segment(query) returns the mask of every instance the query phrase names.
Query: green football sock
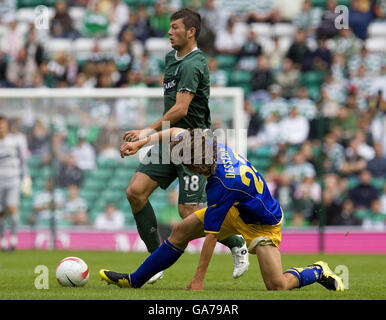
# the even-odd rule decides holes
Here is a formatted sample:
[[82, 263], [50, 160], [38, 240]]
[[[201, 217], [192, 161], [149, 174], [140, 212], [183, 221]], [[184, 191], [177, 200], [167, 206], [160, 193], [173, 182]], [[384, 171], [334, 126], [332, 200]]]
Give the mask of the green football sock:
[[245, 241], [243, 238], [236, 235], [234, 235], [220, 241], [219, 242], [226, 246], [230, 249], [234, 248], [235, 247], [239, 247], [239, 248], [243, 246], [245, 242]]
[[133, 214], [134, 218], [136, 222], [138, 232], [141, 238], [144, 242], [147, 248], [150, 253], [154, 252], [160, 246], [160, 242], [158, 234], [156, 217], [153, 209], [149, 201], [148, 201], [142, 209], [136, 213]]

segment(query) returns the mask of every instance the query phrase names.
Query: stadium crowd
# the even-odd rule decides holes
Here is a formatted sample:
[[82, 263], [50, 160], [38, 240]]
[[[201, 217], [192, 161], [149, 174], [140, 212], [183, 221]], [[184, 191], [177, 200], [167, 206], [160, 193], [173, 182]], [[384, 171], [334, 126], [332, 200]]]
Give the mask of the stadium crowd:
[[[157, 87], [162, 85], [163, 61], [145, 49], [149, 38], [167, 38], [170, 14], [179, 7], [186, 6], [197, 9], [204, 19], [198, 46], [208, 55], [212, 86], [224, 87], [234, 85], [236, 75], [247, 77], [239, 82], [245, 91], [245, 111], [248, 116], [248, 158], [256, 159], [256, 167], [264, 173], [270, 189], [278, 199], [286, 214], [285, 226], [304, 227], [319, 224], [321, 217], [326, 225], [354, 225], [384, 230], [386, 220], [386, 127], [385, 122], [386, 100], [386, 51], [371, 51], [366, 45], [368, 29], [372, 22], [381, 22], [386, 33], [386, 0], [319, 1], [303, 0], [290, 1], [270, 0], [171, 0], [167, 1], [71, 0], [54, 2], [54, 13], [51, 19], [48, 38], [39, 38], [39, 33], [31, 22], [25, 34], [21, 34], [16, 16], [21, 1], [4, 1], [0, 6], [1, 20], [5, 30], [1, 39], [0, 54], [0, 86], [6, 88], [67, 88]], [[13, 119], [13, 132], [24, 137], [26, 154], [48, 165], [52, 137], [58, 172], [57, 184], [71, 201], [65, 201], [58, 195], [58, 208], [67, 205], [63, 219], [74, 225], [91, 225], [86, 201], [79, 196], [86, 174], [96, 169], [100, 158], [119, 158], [118, 146], [128, 123], [142, 127], [146, 121], [146, 113], [137, 106], [116, 103], [112, 105], [96, 103], [89, 113], [82, 114], [84, 127], [73, 131], [71, 125], [64, 123], [61, 130], [54, 130], [42, 121], [27, 122], [23, 119]], [[87, 58], [80, 58], [63, 51], [52, 54], [46, 49], [45, 42], [60, 38], [71, 39], [90, 38], [95, 40], [92, 51]], [[35, 213], [47, 210], [53, 181], [47, 178], [44, 190], [34, 196]], [[252, 27], [258, 25], [272, 28], [281, 23], [289, 23], [294, 29], [293, 37], [266, 36], [265, 30]], [[104, 225], [99, 221], [114, 220], [111, 227], [123, 225], [121, 214], [113, 204], [107, 204], [103, 217], [95, 219], [96, 226]], [[334, 11], [341, 2], [349, 6], [348, 26], [341, 29], [334, 27], [339, 14]], [[107, 53], [100, 47], [100, 41], [107, 36], [116, 38], [117, 44], [112, 53]], [[81, 23], [75, 23], [68, 10], [73, 7], [85, 8]], [[93, 112], [103, 119], [106, 114], [113, 120], [93, 124]], [[213, 123], [226, 127], [230, 119], [219, 119], [213, 114]], [[269, 158], [265, 166], [258, 166], [262, 157]], [[240, 35], [244, 26], [245, 37]], [[33, 215], [28, 221], [34, 224]]]

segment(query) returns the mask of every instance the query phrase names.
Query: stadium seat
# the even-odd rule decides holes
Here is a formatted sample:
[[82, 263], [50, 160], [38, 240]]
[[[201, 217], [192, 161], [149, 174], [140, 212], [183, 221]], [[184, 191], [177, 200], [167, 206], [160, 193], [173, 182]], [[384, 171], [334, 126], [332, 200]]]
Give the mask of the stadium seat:
[[365, 44], [366, 48], [371, 52], [386, 52], [386, 38], [382, 37], [373, 37], [366, 39]]
[[98, 168], [111, 169], [113, 169], [117, 167], [118, 166], [118, 162], [117, 159], [107, 158], [98, 158], [97, 160], [97, 164]]
[[234, 32], [240, 36], [240, 38], [245, 39], [246, 39], [249, 31], [249, 27], [247, 23], [243, 22], [236, 22], [234, 26]]
[[326, 4], [327, 0], [311, 0], [312, 4], [313, 7], [324, 8], [326, 7]]
[[324, 71], [310, 71], [306, 72], [302, 72], [300, 82], [301, 80], [301, 85], [308, 86], [320, 86], [324, 81], [326, 74]]
[[382, 192], [385, 184], [385, 179], [382, 177], [378, 177], [380, 178], [373, 177], [371, 181], [371, 185], [378, 189], [378, 190]]
[[259, 38], [262, 37], [271, 37], [273, 33], [273, 29], [271, 24], [267, 23], [252, 23], [251, 26], [252, 30], [256, 33]]
[[115, 52], [117, 47], [117, 39], [114, 37], [108, 37], [101, 39], [98, 43], [99, 45], [101, 50], [104, 52]]
[[154, 55], [159, 56], [159, 55], [163, 56], [173, 49], [172, 48], [169, 39], [165, 38], [150, 38], [146, 40], [145, 44], [145, 48], [149, 53], [150, 55]]
[[229, 78], [229, 85], [232, 86], [237, 86], [245, 84], [249, 84], [251, 82], [252, 76], [251, 72], [243, 71], [234, 71]]
[[51, 55], [56, 53], [59, 52], [67, 52], [67, 53], [71, 52], [72, 48], [72, 41], [68, 39], [60, 39], [52, 38], [48, 41], [46, 41], [45, 46], [45, 48]]
[[237, 61], [237, 57], [235, 55], [227, 54], [219, 54], [216, 56], [218, 67], [219, 69], [228, 70], [232, 70], [234, 67]]
[[273, 35], [280, 37], [293, 37], [295, 34], [296, 28], [293, 24], [289, 23], [277, 23], [273, 25]]
[[36, 18], [35, 9], [33, 8], [22, 8], [16, 11], [16, 20], [19, 22], [23, 22], [32, 23], [34, 22]]
[[386, 22], [374, 22], [370, 24], [368, 28], [368, 34], [369, 38], [374, 37], [386, 37]]

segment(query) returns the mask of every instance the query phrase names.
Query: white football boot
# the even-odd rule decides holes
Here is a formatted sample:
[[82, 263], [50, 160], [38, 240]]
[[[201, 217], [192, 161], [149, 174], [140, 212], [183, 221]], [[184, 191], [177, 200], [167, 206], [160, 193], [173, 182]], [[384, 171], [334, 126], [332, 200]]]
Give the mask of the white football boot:
[[163, 278], [163, 271], [160, 271], [147, 281], [148, 284], [153, 284], [160, 279]]
[[232, 254], [234, 262], [233, 277], [234, 279], [238, 278], [244, 274], [248, 269], [249, 265], [249, 254], [245, 242], [242, 247], [235, 247], [231, 249]]

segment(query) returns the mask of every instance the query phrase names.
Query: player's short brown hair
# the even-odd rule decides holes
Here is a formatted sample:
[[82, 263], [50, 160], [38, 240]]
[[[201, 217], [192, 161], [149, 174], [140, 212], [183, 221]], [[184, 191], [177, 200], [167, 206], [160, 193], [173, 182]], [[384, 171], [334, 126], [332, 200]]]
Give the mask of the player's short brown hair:
[[201, 129], [190, 129], [180, 137], [178, 141], [172, 141], [170, 145], [170, 151], [172, 152], [175, 147], [183, 143], [186, 148], [190, 149], [190, 154], [184, 155], [183, 152], [184, 148], [178, 151], [178, 156], [182, 158], [182, 162], [190, 172], [206, 175], [213, 175], [215, 172], [217, 164], [217, 141], [215, 136], [211, 136], [208, 131], [205, 132]]
[[177, 20], [181, 18], [186, 30], [190, 29], [191, 27], [195, 28], [195, 40], [197, 40], [200, 34], [201, 28], [201, 17], [199, 13], [191, 9], [187, 8], [182, 8], [172, 14], [170, 18], [171, 22]]

